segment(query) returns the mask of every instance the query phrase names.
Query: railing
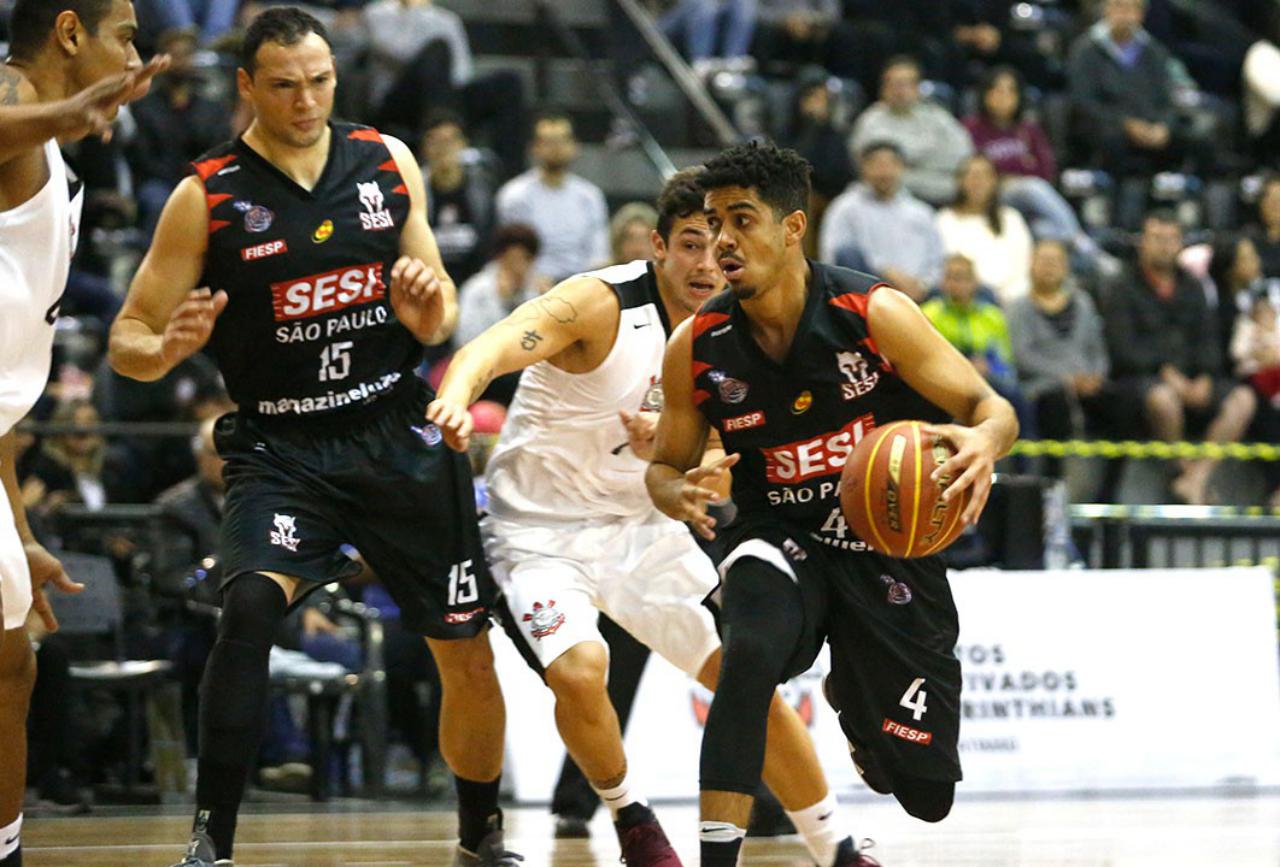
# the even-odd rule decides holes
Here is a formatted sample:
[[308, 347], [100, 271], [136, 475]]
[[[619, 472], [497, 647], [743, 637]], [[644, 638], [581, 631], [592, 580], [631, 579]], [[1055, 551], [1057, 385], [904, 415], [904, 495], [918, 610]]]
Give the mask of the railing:
[[1124, 506], [1091, 504], [1070, 506], [1069, 512], [1074, 539], [1090, 565], [1105, 568], [1209, 567], [1231, 565], [1280, 564], [1280, 511], [1221, 507], [1173, 506]]

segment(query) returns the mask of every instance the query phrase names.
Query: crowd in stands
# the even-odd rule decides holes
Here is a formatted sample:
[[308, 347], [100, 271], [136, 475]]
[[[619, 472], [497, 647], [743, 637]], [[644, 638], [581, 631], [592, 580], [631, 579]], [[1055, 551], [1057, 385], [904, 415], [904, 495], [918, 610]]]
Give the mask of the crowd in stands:
[[[1280, 176], [1270, 176], [1280, 150], [1280, 5], [1261, 0], [1187, 4], [1164, 0], [1016, 3], [999, 0], [647, 0], [656, 23], [708, 83], [724, 69], [788, 87], [790, 107], [771, 133], [814, 163], [809, 253], [818, 259], [875, 273], [919, 302], [928, 318], [1018, 410], [1025, 438], [1085, 437], [1280, 441]], [[185, 422], [202, 425], [194, 441], [75, 432], [26, 437], [20, 470], [28, 510], [44, 534], [75, 545], [59, 516], [71, 504], [93, 513], [115, 504], [157, 503], [188, 541], [157, 561], [130, 531], [109, 528], [77, 543], [110, 560], [122, 582], [188, 602], [206, 580], [223, 499], [211, 421], [231, 408], [211, 363], [198, 355], [153, 385], [123, 379], [103, 363], [105, 333], [168, 196], [195, 157], [249, 123], [234, 95], [235, 43], [244, 21], [265, 3], [249, 0], [137, 0], [144, 50], [168, 52], [173, 64], [147, 97], [124, 112], [111, 142], [85, 141], [73, 156], [89, 188], [81, 246], [62, 313], [52, 381], [33, 418], [53, 422]], [[643, 202], [610, 202], [598, 184], [574, 171], [580, 151], [573, 114], [535, 108], [518, 75], [476, 67], [463, 21], [444, 0], [317, 0], [307, 5], [329, 25], [339, 69], [339, 114], [403, 137], [420, 155], [429, 194], [429, 219], [461, 300], [454, 349], [567, 275], [647, 256], [656, 214]], [[211, 630], [184, 605], [145, 602], [133, 611], [135, 651], [174, 659], [190, 713]], [[419, 641], [390, 627], [391, 720], [404, 732], [429, 731], [431, 662]], [[317, 597], [297, 614], [281, 645], [352, 670], [360, 667], [359, 649], [331, 615], [338, 597]], [[80, 803], [65, 790], [68, 772], [86, 773], [45, 740], [32, 739], [40, 792], [57, 803]], [[1188, 503], [1213, 502], [1212, 461], [1170, 465], [1168, 497]], [[394, 619], [394, 606], [367, 573], [352, 592]], [[451, 347], [429, 351], [423, 375], [439, 376]], [[510, 400], [515, 381], [498, 381], [484, 397], [500, 405]], [[272, 738], [286, 761], [295, 737], [286, 724]], [[426, 767], [435, 746], [409, 738], [410, 749]], [[46, 733], [69, 723], [32, 713]], [[1202, 191], [1214, 185], [1230, 194], [1210, 203]], [[498, 429], [503, 413], [489, 405], [489, 428]], [[1060, 462], [1045, 461], [1038, 470], [1058, 475]]]

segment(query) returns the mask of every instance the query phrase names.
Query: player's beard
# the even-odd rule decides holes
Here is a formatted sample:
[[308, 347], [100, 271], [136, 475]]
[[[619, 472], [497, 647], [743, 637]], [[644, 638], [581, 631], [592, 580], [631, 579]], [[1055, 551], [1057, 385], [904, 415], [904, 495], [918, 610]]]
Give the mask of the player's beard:
[[755, 285], [747, 284], [735, 284], [729, 283], [730, 290], [738, 300], [749, 300], [755, 297], [758, 293], [758, 289]]

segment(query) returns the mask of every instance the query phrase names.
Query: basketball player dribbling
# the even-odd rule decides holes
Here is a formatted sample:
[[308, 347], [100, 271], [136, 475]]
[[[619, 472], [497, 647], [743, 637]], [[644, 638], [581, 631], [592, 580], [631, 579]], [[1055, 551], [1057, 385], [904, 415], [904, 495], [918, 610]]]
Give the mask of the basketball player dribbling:
[[[960, 672], [954, 651], [959, 625], [941, 559], [894, 560], [874, 553], [852, 535], [840, 510], [837, 481], [851, 446], [871, 427], [900, 419], [923, 419], [958, 451], [946, 464], [953, 481], [944, 495], [950, 501], [967, 487], [974, 491], [962, 520], [975, 521], [989, 494], [993, 464], [1015, 441], [1018, 429], [1013, 410], [932, 327], [909, 298], [870, 276], [805, 260], [801, 246], [807, 227], [810, 167], [796, 152], [747, 144], [729, 149], [708, 163], [702, 179], [709, 225], [730, 292], [712, 298], [675, 330], [666, 352], [663, 376], [666, 401], [646, 482], [657, 508], [709, 535], [714, 532], [698, 470], [708, 433], [718, 431], [733, 468], [736, 519], [722, 529], [727, 555], [721, 565], [720, 624], [728, 637], [701, 753], [702, 867], [735, 866], [764, 755], [767, 708], [776, 685], [809, 667], [825, 638], [831, 649], [831, 671], [825, 686], [864, 780], [876, 791], [894, 794], [911, 816], [938, 822], [949, 812], [960, 772], [957, 748]], [[861, 854], [853, 864], [875, 864]]]
[[67, 593], [79, 591], [56, 559], [37, 542], [28, 525], [15, 476], [15, 426], [32, 407], [48, 382], [55, 323], [75, 247], [83, 195], [81, 185], [63, 162], [58, 143], [108, 132], [120, 105], [146, 94], [151, 78], [168, 63], [163, 57], [144, 67], [132, 42], [138, 25], [128, 0], [18, 0], [10, 14], [10, 56], [0, 70], [0, 476], [5, 492], [0, 498], [0, 801], [0, 866], [11, 867], [21, 864], [21, 812], [26, 776], [26, 720], [36, 663], [24, 625], [33, 607], [50, 631], [58, 627], [42, 588], [48, 583]]
[[431, 392], [414, 374], [425, 344], [445, 340], [456, 322], [456, 296], [428, 224], [422, 176], [407, 146], [368, 127], [331, 122], [336, 76], [330, 44], [322, 23], [295, 7], [272, 7], [253, 20], [245, 34], [237, 87], [256, 118], [243, 136], [206, 154], [172, 195], [111, 335], [110, 361], [118, 373], [154, 381], [209, 342], [238, 410], [220, 419], [214, 435], [228, 485], [222, 534], [223, 604], [216, 642], [202, 676], [195, 822], [182, 867], [230, 865], [238, 809], [264, 728], [268, 694], [268, 654], [278, 623], [310, 590], [358, 571], [340, 546], [354, 544], [395, 598], [406, 626], [426, 636], [443, 681], [440, 747], [457, 780], [460, 838], [455, 864], [505, 866], [522, 860], [504, 849], [498, 794], [506, 716], [486, 630], [492, 589], [481, 547], [469, 467], [422, 418]]
[[[652, 448], [653, 423], [662, 408], [662, 359], [668, 332], [725, 287], [715, 261], [696, 170], [685, 170], [668, 181], [658, 201], [659, 222], [651, 238], [654, 262], [636, 261], [571, 278], [526, 304], [457, 352], [428, 412], [451, 444], [464, 449], [471, 428], [467, 408], [496, 376], [524, 369], [503, 433], [486, 469], [491, 514], [482, 522], [486, 550], [502, 592], [502, 620], [518, 649], [554, 693], [556, 724], [570, 753], [613, 814], [624, 860], [632, 867], [669, 867], [680, 863], [647, 802], [630, 777], [618, 721], [606, 691], [608, 652], [596, 624], [601, 610], [644, 644], [708, 687], [714, 687], [720, 663], [719, 639], [703, 599], [718, 583], [714, 567], [685, 526], [656, 512], [642, 482]], [[767, 704], [768, 746], [763, 775], [792, 818], [819, 867], [853, 864], [853, 839], [839, 830], [838, 805], [828, 788], [807, 731], [794, 710], [775, 694]], [[692, 474], [708, 486], [723, 473], [724, 461], [711, 460]]]

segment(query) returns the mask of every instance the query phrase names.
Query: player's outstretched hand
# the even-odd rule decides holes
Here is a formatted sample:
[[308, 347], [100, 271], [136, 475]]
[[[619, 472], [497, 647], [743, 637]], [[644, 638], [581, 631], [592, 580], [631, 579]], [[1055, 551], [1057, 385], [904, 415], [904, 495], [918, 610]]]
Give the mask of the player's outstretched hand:
[[217, 319], [227, 305], [229, 295], [221, 290], [212, 294], [207, 287], [190, 291], [185, 299], [172, 313], [163, 334], [161, 354], [164, 360], [171, 368], [200, 350], [208, 342]]
[[448, 446], [459, 452], [466, 452], [469, 446], [469, 437], [473, 429], [473, 421], [467, 405], [441, 396], [427, 405], [426, 418], [439, 427]]
[[83, 591], [84, 585], [71, 580], [63, 568], [61, 563], [41, 545], [35, 542], [29, 542], [24, 545], [24, 553], [27, 560], [32, 583], [33, 597], [32, 606], [49, 632], [57, 631], [58, 623], [44, 590], [44, 585], [50, 583], [60, 591], [73, 594]]
[[428, 340], [437, 332], [444, 318], [444, 299], [440, 278], [434, 268], [419, 259], [402, 255], [392, 267], [390, 283], [390, 301], [399, 321], [420, 340]]
[[[998, 444], [982, 426], [974, 427], [949, 424], [923, 425], [920, 432], [927, 436], [938, 436], [952, 445], [957, 452], [945, 461], [945, 471], [953, 476], [953, 480], [942, 493], [942, 501], [950, 503], [967, 488], [972, 488], [972, 498], [960, 519], [967, 525], [975, 524], [983, 511], [991, 490], [995, 462], [999, 455]], [[940, 465], [932, 474], [932, 480], [938, 482], [944, 471]]]
[[722, 475], [738, 462], [740, 456], [735, 453], [722, 457], [711, 463], [693, 468], [685, 472], [679, 497], [676, 517], [689, 523], [699, 535], [710, 541], [715, 538], [716, 519], [707, 514], [708, 504], [721, 498], [717, 489]]
[[168, 55], [158, 55], [140, 69], [105, 78], [69, 97], [64, 104], [65, 131], [60, 136], [72, 140], [90, 136], [99, 136], [105, 143], [111, 139], [112, 125], [121, 105], [139, 99], [147, 93], [154, 77], [169, 66]]
[[628, 436], [628, 445], [633, 453], [638, 457], [646, 461], [651, 460], [653, 456], [658, 422], [661, 413], [643, 411], [633, 414], [621, 409], [619, 416]]

